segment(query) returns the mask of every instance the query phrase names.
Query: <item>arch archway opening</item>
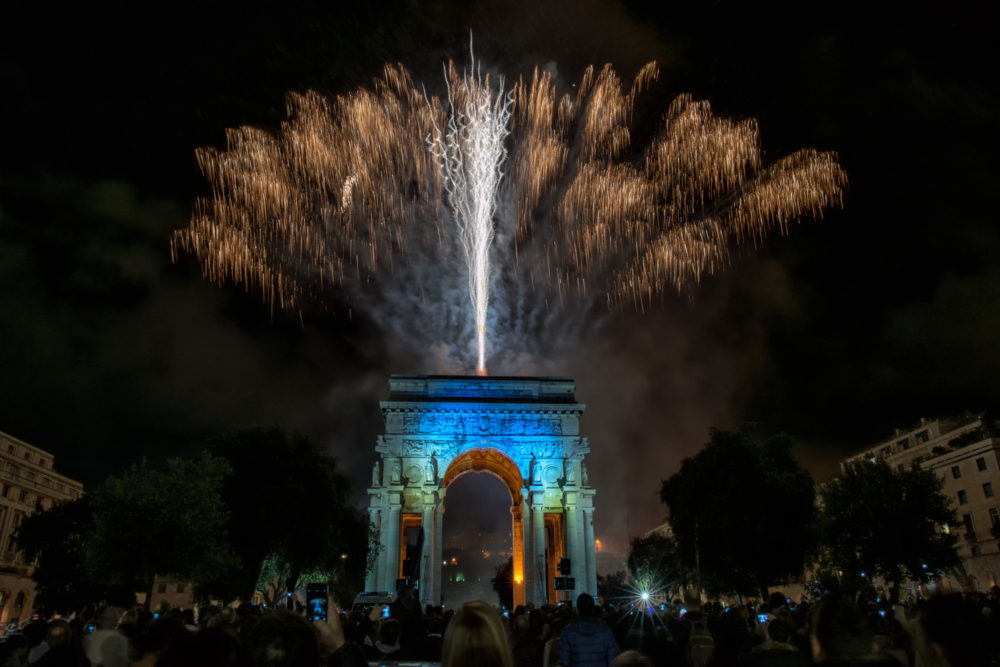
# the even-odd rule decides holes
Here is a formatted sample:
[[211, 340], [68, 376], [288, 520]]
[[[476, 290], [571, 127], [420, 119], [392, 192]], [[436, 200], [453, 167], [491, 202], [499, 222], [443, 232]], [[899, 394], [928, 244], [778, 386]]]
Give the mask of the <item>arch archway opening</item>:
[[[523, 480], [517, 465], [501, 451], [489, 448], [477, 448], [462, 453], [452, 461], [442, 479], [442, 486], [447, 492], [445, 496], [445, 552], [443, 581], [449, 584], [451, 594], [470, 599], [496, 599], [491, 580], [509, 557], [512, 561], [512, 569], [513, 603], [524, 604], [523, 521]], [[464, 581], [465, 587], [458, 586], [454, 579], [460, 576], [475, 577], [478, 586], [469, 586], [470, 581]]]
[[442, 602], [454, 608], [470, 600], [480, 599], [498, 605], [498, 597], [491, 580], [512, 554], [513, 549], [511, 503], [509, 491], [504, 484], [495, 474], [485, 471], [468, 471], [453, 480], [444, 499], [442, 559]]

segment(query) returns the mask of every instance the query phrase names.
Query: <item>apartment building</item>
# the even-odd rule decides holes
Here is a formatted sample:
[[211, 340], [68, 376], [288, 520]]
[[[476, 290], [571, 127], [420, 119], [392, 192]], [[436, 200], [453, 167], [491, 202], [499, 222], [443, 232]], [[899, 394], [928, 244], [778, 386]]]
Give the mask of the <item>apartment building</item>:
[[47, 452], [0, 431], [0, 630], [11, 623], [18, 623], [28, 619], [35, 604], [35, 588], [31, 576], [34, 567], [25, 560], [17, 547], [14, 536], [22, 521], [36, 510], [47, 509], [57, 502], [75, 500], [83, 494], [82, 484], [57, 473], [53, 470], [53, 456]]
[[867, 460], [884, 460], [897, 469], [917, 468], [933, 470], [943, 481], [942, 493], [949, 498], [962, 524], [960, 529], [959, 552], [965, 571], [959, 584], [983, 590], [997, 584], [1000, 576], [1000, 494], [1000, 442], [1000, 433], [984, 413], [967, 414], [958, 417], [932, 420], [922, 419], [917, 426], [906, 430], [897, 430], [894, 436], [844, 460], [843, 464]]

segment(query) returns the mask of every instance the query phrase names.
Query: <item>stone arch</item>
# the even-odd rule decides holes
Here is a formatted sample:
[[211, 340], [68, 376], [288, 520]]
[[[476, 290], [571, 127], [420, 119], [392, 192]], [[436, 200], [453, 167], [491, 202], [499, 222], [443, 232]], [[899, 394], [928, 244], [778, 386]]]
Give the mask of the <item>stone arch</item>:
[[[441, 567], [444, 499], [449, 485], [466, 472], [486, 471], [500, 479], [510, 491], [513, 534], [515, 605], [532, 602], [538, 606], [559, 600], [573, 600], [580, 592], [597, 590], [593, 519], [595, 489], [590, 485], [583, 458], [590, 452], [588, 440], [580, 434], [580, 419], [586, 407], [575, 400], [575, 384], [571, 378], [497, 377], [398, 375], [390, 377], [388, 399], [380, 403], [386, 429], [376, 442], [377, 459], [372, 470], [372, 485], [368, 488], [370, 525], [378, 536], [373, 568], [366, 574], [366, 590], [390, 592], [412, 581], [422, 603], [441, 604]], [[556, 570], [563, 557], [572, 563], [572, 573]]]
[[524, 483], [520, 470], [516, 463], [504, 453], [494, 448], [474, 448], [466, 451], [456, 457], [448, 467], [442, 480], [442, 487], [446, 488], [458, 477], [467, 472], [490, 472], [504, 482], [511, 494], [512, 504], [519, 505], [522, 501], [522, 490]]

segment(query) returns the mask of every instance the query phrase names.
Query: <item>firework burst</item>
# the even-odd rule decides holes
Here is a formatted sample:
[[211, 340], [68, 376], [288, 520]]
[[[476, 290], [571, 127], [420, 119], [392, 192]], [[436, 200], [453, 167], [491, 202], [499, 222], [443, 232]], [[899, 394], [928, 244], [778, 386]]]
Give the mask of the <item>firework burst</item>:
[[[598, 307], [605, 312], [622, 306], [644, 310], [666, 291], [682, 291], [728, 265], [733, 247], [758, 243], [773, 231], [786, 232], [792, 223], [840, 204], [847, 179], [834, 154], [804, 149], [771, 164], [763, 164], [757, 122], [716, 117], [707, 103], [682, 94], [668, 107], [655, 134], [645, 146], [632, 145], [635, 101], [658, 79], [658, 68], [651, 62], [626, 87], [611, 67], [587, 70], [573, 95], [560, 95], [551, 76], [538, 70], [504, 94], [501, 82], [447, 65], [448, 92], [444, 99], [422, 93], [403, 66], [387, 66], [372, 88], [329, 99], [315, 92], [288, 95], [288, 119], [275, 133], [244, 127], [228, 131], [226, 149], [199, 149], [197, 159], [213, 193], [197, 202], [189, 226], [174, 233], [171, 252], [195, 254], [207, 279], [238, 284], [260, 295], [269, 305], [300, 312], [309, 304], [325, 308], [346, 303], [362, 309], [391, 333], [424, 349], [459, 339], [478, 340], [478, 368], [485, 369], [485, 341], [490, 338], [494, 354], [502, 347], [530, 348], [542, 330], [552, 339], [556, 320], [566, 329], [586, 321]], [[452, 366], [468, 366], [468, 352], [456, 354]], [[473, 297], [475, 315], [469, 313], [465, 294]]]

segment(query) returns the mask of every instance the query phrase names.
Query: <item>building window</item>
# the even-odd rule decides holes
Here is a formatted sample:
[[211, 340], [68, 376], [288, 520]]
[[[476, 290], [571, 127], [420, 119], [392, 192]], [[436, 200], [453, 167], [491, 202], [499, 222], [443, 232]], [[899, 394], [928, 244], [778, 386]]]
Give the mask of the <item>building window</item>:
[[161, 594], [165, 594], [167, 590], [167, 584], [165, 583], [159, 583], [158, 588], [158, 592]]
[[186, 587], [186, 583], [180, 583], [178, 584], [177, 585], [177, 593], [181, 594], [185, 592]]
[[929, 434], [927, 430], [924, 430], [916, 435], [915, 438], [916, 441], [922, 443], [929, 441]]
[[961, 475], [960, 467], [956, 465], [957, 466], [952, 466], [951, 471], [953, 478], [954, 479], [958, 479], [962, 476]]
[[989, 509], [989, 513], [991, 525], [994, 529], [1000, 528], [1000, 511], [995, 507]]
[[31, 459], [31, 453], [27, 451], [25, 452], [24, 453], [24, 459], [30, 461]]
[[957, 493], [960, 506], [961, 505], [968, 504], [968, 500], [967, 495], [965, 490], [959, 490]]
[[984, 483], [982, 486], [985, 497], [990, 498], [994, 495], [991, 483]]
[[23, 490], [19, 492], [18, 501], [22, 503], [26, 502], [27, 494], [28, 493], [24, 490]]
[[8, 452], [11, 453], [15, 453], [16, 451], [16, 449], [14, 445], [9, 445], [8, 448]]
[[977, 467], [979, 471], [983, 471], [987, 470], [987, 466], [985, 458], [981, 457], [976, 459]]
[[905, 438], [900, 440], [896, 443], [900, 448], [904, 450], [909, 448], [909, 442], [908, 438]]
[[974, 534], [975, 531], [972, 516], [971, 514], [963, 514], [962, 518], [966, 532]]
[[39, 461], [39, 465], [44, 466], [46, 465], [46, 459], [42, 458]]

